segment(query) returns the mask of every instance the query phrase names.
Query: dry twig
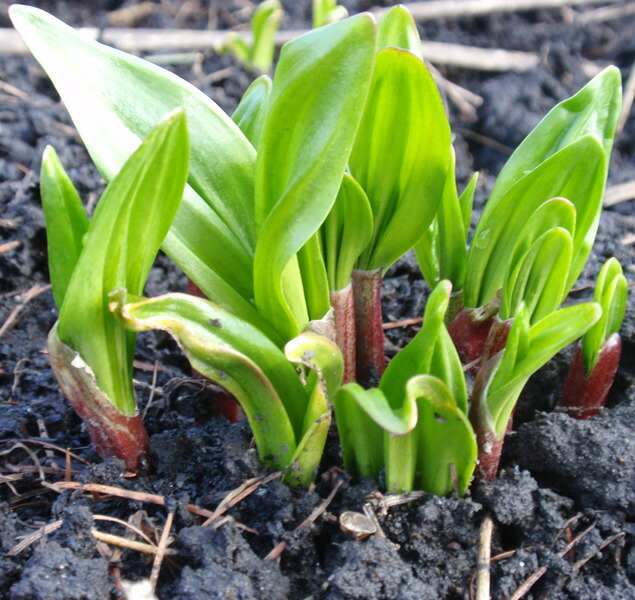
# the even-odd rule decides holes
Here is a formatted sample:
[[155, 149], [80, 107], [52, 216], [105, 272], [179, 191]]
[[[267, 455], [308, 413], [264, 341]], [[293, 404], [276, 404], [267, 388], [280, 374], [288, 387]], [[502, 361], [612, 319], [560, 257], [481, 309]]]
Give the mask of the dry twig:
[[309, 516], [296, 527], [295, 531], [308, 527], [315, 522], [320, 515], [324, 513], [326, 509], [330, 504], [343, 483], [343, 480], [339, 479], [333, 488], [328, 497], [323, 500], [312, 512]]
[[34, 299], [41, 294], [47, 291], [51, 288], [51, 284], [43, 285], [36, 284], [27, 291], [22, 301], [20, 302], [13, 308], [0, 328], [0, 337], [14, 325], [23, 309]]
[[622, 105], [616, 127], [615, 137], [618, 138], [620, 137], [626, 122], [630, 114], [632, 105], [635, 98], [635, 62], [631, 66], [630, 72], [626, 82], [624, 85]]
[[[59, 482], [51, 486], [59, 490], [68, 489], [120, 497], [135, 501], [152, 503], [161, 506], [165, 506], [165, 497], [159, 495], [133, 491], [106, 485], [94, 483], [64, 482]], [[210, 511], [191, 504], [187, 504], [185, 508], [191, 513], [200, 516], [208, 518], [214, 514]]]
[[[606, 4], [612, 2], [618, 2], [619, 0], [494, 0], [433, 0], [426, 2], [419, 2], [405, 3], [404, 5], [411, 13], [415, 19], [420, 21], [453, 18], [465, 18], [489, 14], [544, 9], [555, 9], [567, 6], [595, 4]], [[386, 9], [378, 9], [373, 12], [384, 13]]]
[[619, 203], [635, 199], [635, 180], [630, 180], [622, 183], [613, 185], [606, 188], [603, 203], [605, 207], [612, 206]]
[[[156, 546], [131, 540], [120, 536], [103, 532], [102, 532], [94, 528], [90, 531], [96, 540], [112, 545], [133, 550], [144, 553], [154, 555], [156, 556], [158, 552], [158, 547]], [[167, 555], [173, 555], [177, 553], [173, 550], [166, 548], [163, 553]]]
[[490, 579], [491, 549], [491, 541], [493, 529], [493, 519], [488, 515], [483, 520], [480, 530], [478, 552], [478, 558], [476, 582], [476, 600], [490, 600]]
[[598, 23], [621, 19], [635, 14], [635, 2], [631, 2], [622, 5], [601, 7], [597, 9], [576, 15], [576, 19], [580, 24]]
[[169, 535], [173, 523], [174, 515], [172, 511], [168, 513], [165, 525], [162, 532], [155, 557], [153, 563], [150, 578], [151, 586], [153, 591], [155, 591], [164, 555], [166, 554]]
[[383, 329], [386, 330], [402, 327], [419, 324], [423, 322], [422, 316], [417, 318], [413, 318], [401, 320], [393, 322], [383, 323]]
[[[515, 591], [510, 600], [520, 600], [546, 572], [549, 568], [547, 566], [543, 566], [529, 576], [517, 590]], [[583, 539], [587, 535], [595, 528], [597, 522], [594, 522], [586, 529], [575, 537], [571, 542], [566, 545], [564, 549], [557, 554], [559, 558], [563, 557]]]
[[282, 476], [282, 472], [276, 472], [265, 477], [263, 476], [249, 479], [244, 482], [238, 487], [227, 494], [219, 504], [215, 511], [209, 515], [207, 519], [203, 522], [202, 526], [207, 526], [229, 509], [248, 496], [261, 486], [274, 480]]
[[33, 533], [27, 536], [15, 546], [9, 550], [8, 555], [11, 556], [16, 556], [33, 543], [37, 541], [46, 535], [55, 531], [60, 528], [64, 521], [60, 519], [53, 522], [42, 527]]
[[140, 537], [146, 541], [149, 545], [156, 546], [150, 538], [140, 529], [131, 523], [118, 518], [107, 515], [95, 514], [97, 515], [93, 515], [93, 519], [103, 521], [113, 522], [121, 525], [133, 532]]
[[[125, 51], [133, 53], [164, 52], [213, 49], [218, 49], [225, 44], [227, 31], [146, 29], [140, 28], [128, 29], [108, 28], [102, 31], [101, 41]], [[423, 55], [432, 63], [488, 71], [529, 71], [540, 63], [539, 54], [499, 49], [483, 48], [437, 42], [423, 41], [422, 46]], [[8, 29], [0, 29], [0, 54], [7, 55], [16, 54], [21, 55], [28, 54], [28, 50], [14, 30]], [[281, 45], [307, 31], [285, 30], [277, 33], [275, 41], [277, 45]], [[94, 28], [79, 28], [82, 34], [93, 39], [99, 39], [99, 31]], [[581, 62], [581, 67], [586, 71], [600, 71], [593, 63]], [[250, 32], [244, 32], [243, 36], [249, 42], [251, 38]]]
[[0, 254], [4, 254], [8, 253], [17, 248], [22, 244], [19, 240], [14, 240], [12, 241], [1, 244], [0, 245]]

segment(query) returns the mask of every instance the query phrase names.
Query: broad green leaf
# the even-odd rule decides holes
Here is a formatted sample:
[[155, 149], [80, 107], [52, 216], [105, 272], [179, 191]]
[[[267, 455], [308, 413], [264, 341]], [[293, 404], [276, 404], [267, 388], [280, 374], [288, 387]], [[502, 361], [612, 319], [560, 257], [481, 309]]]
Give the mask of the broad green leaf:
[[[455, 490], [461, 495], [465, 493], [469, 485], [476, 464], [477, 452], [476, 437], [471, 425], [464, 412], [457, 404], [455, 399], [445, 383], [436, 377], [424, 375], [410, 379], [407, 385], [408, 396], [417, 398], [419, 417], [417, 426], [418, 438], [418, 469], [420, 477], [417, 483], [424, 491], [438, 495], [445, 495]], [[453, 475], [453, 469], [456, 474], [456, 484]]]
[[[521, 214], [521, 220], [527, 220], [521, 202], [526, 202], [522, 189], [528, 187], [539, 201], [558, 196], [566, 197], [576, 205], [577, 223], [574, 241], [574, 256], [565, 288], [570, 287], [578, 276], [588, 256], [597, 228], [608, 167], [608, 161], [621, 101], [620, 76], [616, 67], [608, 67], [575, 95], [556, 106], [538, 125], [516, 150], [501, 172], [480, 219], [469, 254], [465, 301], [467, 306], [474, 307], [485, 304], [501, 285], [501, 278], [506, 269], [503, 265], [509, 255], [498, 239], [501, 229], [505, 230], [505, 238], [513, 239], [517, 230], [508, 220], [511, 209]], [[535, 192], [536, 179], [542, 179]]]
[[54, 299], [58, 310], [61, 308], [69, 283], [83, 247], [83, 237], [89, 227], [88, 219], [78, 194], [70, 179], [66, 173], [53, 147], [47, 146], [43, 154], [40, 181], [41, 198], [46, 222], [49, 271]]
[[532, 323], [541, 319], [557, 308], [562, 300], [572, 256], [572, 240], [570, 232], [560, 227], [553, 227], [539, 237], [530, 247], [508, 275], [503, 285], [500, 315], [502, 319], [513, 318], [521, 304], [525, 305]]
[[432, 78], [421, 60], [408, 51], [394, 48], [385, 48], [378, 53], [371, 88], [360, 127], [350, 159], [350, 172], [367, 194], [373, 211], [374, 229], [371, 243], [358, 262], [357, 268], [363, 270], [386, 269], [391, 265], [421, 238], [431, 223], [441, 200], [451, 154], [450, 131], [440, 96]]
[[388, 47], [394, 47], [403, 49], [409, 51], [422, 60], [423, 59], [420, 39], [416, 25], [412, 16], [406, 7], [402, 5], [397, 5], [387, 11], [385, 15], [379, 20], [378, 25], [377, 46], [379, 50]]
[[611, 65], [596, 76], [576, 94], [558, 104], [547, 114], [518, 147], [507, 162], [499, 175], [484, 212], [483, 216], [489, 215], [512, 187], [529, 172], [561, 150], [587, 136], [595, 137], [600, 143], [607, 159], [611, 152], [617, 119], [619, 115], [621, 103], [621, 79], [619, 70]]
[[[205, 376], [219, 384], [236, 397], [249, 420], [261, 460], [268, 465], [283, 469], [288, 465], [296, 447], [294, 432], [286, 408], [293, 405], [302, 410], [304, 392], [293, 367], [285, 358], [281, 351], [256, 329], [205, 299], [183, 294], [169, 294], [149, 299], [126, 295], [126, 290], [118, 289], [111, 294], [111, 308], [126, 327], [137, 332], [156, 329], [168, 332], [177, 342], [194, 368]], [[298, 390], [295, 398], [287, 397], [287, 407], [281, 399], [277, 387], [288, 396]]]
[[[206, 266], [196, 272], [203, 278], [195, 281], [206, 293], [213, 287], [208, 280], [219, 278], [248, 298], [252, 284], [251, 257], [255, 243], [253, 196], [253, 175], [255, 152], [245, 137], [227, 115], [200, 91], [171, 73], [141, 59], [90, 40], [43, 11], [31, 7], [12, 5], [11, 20], [29, 48], [51, 78], [91, 156], [103, 176], [110, 182], [139, 144], [166, 113], [178, 107], [184, 107], [187, 116], [191, 147], [189, 183], [179, 214], [164, 244], [164, 250], [185, 270], [191, 260], [198, 260]], [[199, 221], [206, 235], [192, 235], [192, 224]], [[225, 304], [228, 297], [217, 298]]]
[[414, 376], [430, 374], [430, 370], [436, 343], [441, 331], [444, 327], [444, 318], [447, 308], [451, 291], [451, 284], [447, 281], [442, 281], [435, 287], [426, 304], [422, 328], [408, 345], [394, 357], [387, 367], [381, 379], [380, 388], [385, 394], [393, 408], [402, 403], [407, 382]]
[[188, 137], [184, 113], [179, 110], [160, 123], [129, 159], [107, 188], [98, 204], [84, 238], [83, 247], [70, 281], [60, 312], [58, 331], [60, 340], [75, 350], [94, 373], [99, 386], [125, 415], [135, 413], [135, 403], [132, 388], [132, 367], [134, 336], [117, 324], [107, 308], [107, 295], [114, 288], [125, 287], [135, 294], [141, 293], [152, 264], [180, 203], [187, 175], [188, 157]]
[[[563, 308], [551, 313], [529, 328], [527, 341], [515, 346], [527, 348], [517, 352], [515, 364], [504, 368], [494, 369], [490, 384], [486, 390], [486, 409], [490, 415], [496, 437], [500, 438], [504, 433], [507, 423], [520, 394], [530, 376], [545, 364], [567, 345], [581, 337], [601, 316], [601, 307], [595, 303], [583, 303], [574, 306]], [[513, 331], [519, 318], [516, 318], [511, 330]], [[505, 350], [502, 357], [501, 366], [505, 361]]]
[[[267, 117], [261, 136], [256, 167], [255, 199], [258, 240], [254, 261], [254, 284], [256, 305], [261, 313], [277, 326], [284, 338], [291, 339], [306, 327], [306, 315], [293, 306], [293, 298], [302, 295], [302, 278], [297, 267], [293, 265], [296, 253], [311, 239], [327, 216], [335, 200], [361, 116], [359, 108], [364, 104], [373, 69], [375, 26], [370, 15], [359, 15], [350, 19], [312, 31], [291, 41], [283, 48], [274, 79]], [[328, 287], [323, 292], [328, 303]]]
[[232, 120], [237, 124], [243, 133], [251, 143], [257, 150], [268, 106], [268, 100], [271, 93], [272, 82], [268, 75], [263, 74], [254, 81], [245, 92], [238, 106], [232, 116]]
[[205, 299], [183, 294], [174, 293], [148, 299], [138, 299], [131, 296], [122, 299], [121, 293], [112, 300], [120, 305], [125, 304], [126, 310], [119, 308], [118, 311], [128, 326], [133, 325], [125, 320], [135, 318], [134, 325], [137, 330], [143, 322], [146, 329], [159, 328], [160, 322], [180, 323], [179, 327], [186, 327], [187, 334], [194, 339], [203, 339], [212, 346], [225, 347], [244, 356], [261, 370], [264, 376], [276, 392], [295, 431], [300, 433], [307, 408], [307, 397], [303, 386], [298, 377], [295, 369], [278, 347], [258, 329], [219, 306]]
[[324, 259], [326, 266], [330, 291], [342, 290], [350, 283], [352, 271], [357, 260], [371, 239], [372, 233], [372, 211], [367, 196], [359, 184], [349, 175], [345, 173], [334, 205], [325, 222], [320, 230]]
[[476, 229], [469, 252], [465, 284], [465, 306], [476, 307], [486, 304], [498, 291], [508, 270], [515, 245], [532, 214], [547, 200], [557, 197], [568, 198], [576, 207], [576, 224], [573, 242], [573, 261], [567, 277], [567, 289], [578, 275], [587, 257], [594, 239], [599, 217], [606, 164], [604, 149], [596, 137], [586, 136], [569, 145], [552, 156], [512, 186], [494, 210], [485, 210]]
[[586, 374], [592, 371], [597, 361], [600, 350], [610, 335], [619, 331], [625, 314], [628, 290], [628, 286], [618, 259], [611, 258], [603, 264], [597, 279], [594, 295], [594, 299], [602, 308], [602, 316], [598, 321], [584, 336], [582, 340], [582, 351]]
[[251, 54], [251, 63], [256, 67], [262, 71], [267, 71], [272, 67], [275, 49], [275, 35], [279, 27], [283, 12], [279, 0], [264, 0], [257, 7], [252, 18], [252, 22], [253, 44]]

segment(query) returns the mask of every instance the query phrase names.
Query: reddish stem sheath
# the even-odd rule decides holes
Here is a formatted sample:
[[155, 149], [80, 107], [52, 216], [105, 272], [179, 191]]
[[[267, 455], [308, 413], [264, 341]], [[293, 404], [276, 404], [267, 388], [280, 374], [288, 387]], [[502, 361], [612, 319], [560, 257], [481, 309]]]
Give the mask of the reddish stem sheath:
[[513, 319], [501, 320], [496, 314], [491, 321], [491, 325], [484, 348], [482, 356], [482, 362], [485, 363], [491, 358], [500, 352], [505, 348], [513, 322]]
[[382, 269], [371, 270], [373, 271], [354, 270], [352, 276], [352, 281], [354, 300], [356, 339], [356, 371], [358, 383], [364, 386], [375, 385], [385, 369], [385, 358], [383, 325], [381, 309], [381, 299]]
[[353, 288], [350, 283], [345, 289], [330, 291], [330, 304], [333, 309], [335, 329], [335, 340], [343, 354], [344, 360], [344, 366], [343, 383], [347, 383], [355, 381], [356, 369], [356, 351], [355, 310]]
[[497, 355], [482, 366], [475, 380], [470, 403], [469, 418], [476, 434], [478, 453], [477, 463], [474, 475], [476, 481], [496, 479], [499, 464], [504, 440], [504, 433], [499, 439], [490, 426], [490, 421], [487, 417], [488, 413], [485, 403], [487, 389], [493, 368], [498, 364], [499, 359]]
[[621, 353], [621, 338], [619, 333], [613, 333], [605, 342], [600, 351], [597, 361], [590, 374], [586, 375], [582, 353], [582, 347], [579, 345], [573, 359], [558, 403], [558, 409], [568, 413], [572, 417], [581, 420], [587, 419], [600, 413], [605, 403], [609, 391], [613, 383], [619, 364]]
[[495, 316], [497, 314], [500, 302], [498, 296], [484, 306], [477, 308], [464, 308], [457, 314], [449, 325], [448, 330], [463, 363], [467, 364], [475, 361], [483, 355], [488, 336]]
[[149, 466], [149, 439], [140, 414], [126, 415], [117, 409], [110, 399], [98, 386], [94, 376], [83, 367], [71, 364], [77, 359], [77, 353], [59, 339], [56, 326], [48, 336], [48, 348], [50, 364], [63, 392], [88, 429], [94, 447], [103, 458], [114, 456], [124, 461], [127, 469], [135, 473], [147, 471]]

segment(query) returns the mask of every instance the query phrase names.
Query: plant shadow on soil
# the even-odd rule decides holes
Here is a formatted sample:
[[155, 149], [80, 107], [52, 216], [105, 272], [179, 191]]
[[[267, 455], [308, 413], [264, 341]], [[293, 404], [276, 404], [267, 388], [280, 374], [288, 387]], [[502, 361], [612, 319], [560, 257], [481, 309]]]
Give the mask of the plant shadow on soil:
[[[0, 323], [18, 316], [0, 337], [0, 432], [2, 464], [0, 526], [0, 597], [15, 600], [96, 599], [121, 597], [120, 581], [148, 578], [154, 557], [95, 541], [92, 528], [124, 536], [126, 529], [99, 516], [131, 520], [156, 543], [169, 512], [174, 513], [169, 554], [163, 562], [156, 595], [169, 599], [224, 598], [432, 599], [471, 598], [481, 524], [487, 515], [494, 517], [492, 598], [510, 597], [534, 571], [548, 568], [525, 598], [635, 598], [635, 393], [635, 310], [631, 293], [625, 324], [622, 364], [605, 412], [584, 423], [552, 411], [572, 350], [565, 351], [534, 377], [523, 394], [516, 416], [516, 431], [507, 437], [499, 480], [477, 485], [466, 499], [427, 497], [383, 511], [375, 482], [353, 482], [343, 471], [336, 437], [333, 431], [315, 487], [308, 491], [290, 490], [275, 479], [261, 485], [208, 527], [187, 510], [188, 503], [213, 510], [224, 497], [247, 480], [266, 475], [258, 461], [247, 426], [209, 417], [214, 387], [191, 377], [187, 363], [167, 336], [153, 332], [138, 337], [136, 388], [152, 442], [155, 472], [148, 477], [127, 478], [117, 460], [99, 461], [80, 422], [60, 395], [43, 350], [56, 314], [47, 281], [45, 232], [38, 187], [39, 160], [46, 144], [53, 144], [89, 207], [104, 188], [48, 80], [31, 58], [0, 58], [0, 78], [25, 93], [3, 92], [0, 119], [0, 243], [19, 242], [0, 256]], [[452, 105], [458, 177], [464, 183], [473, 168], [484, 169], [476, 205], [481, 205], [506, 156], [502, 149], [516, 146], [550, 107], [584, 83], [579, 57], [630, 66], [635, 49], [635, 17], [605, 24], [565, 25], [558, 10], [429, 23], [421, 28], [425, 39], [533, 51], [543, 49], [546, 61], [530, 73], [481, 74], [451, 70], [445, 75], [485, 98], [475, 121], [463, 120]], [[620, 241], [635, 229], [632, 200], [605, 212], [591, 257], [571, 300], [589, 299], [600, 264], [611, 255], [619, 257], [632, 284], [634, 250]], [[198, 67], [177, 69], [230, 112], [252, 78], [230, 58], [206, 54]], [[385, 321], [421, 316], [427, 292], [412, 256], [406, 256], [389, 271], [383, 291]], [[70, 460], [73, 481], [97, 483], [164, 496], [166, 507], [102, 494], [85, 497], [74, 491], [55, 492], [45, 484], [65, 479], [65, 453], [41, 446], [42, 440], [75, 451], [83, 461]], [[369, 501], [378, 511], [382, 533], [358, 542], [340, 530], [336, 517], [345, 510], [362, 511]], [[107, 11], [120, 7], [121, 1], [98, 2], [89, 13], [72, 1], [36, 3], [75, 23], [107, 24]], [[207, 25], [191, 12], [177, 12], [188, 3], [174, 1], [161, 3], [140, 25], [163, 27]], [[616, 146], [609, 184], [633, 179], [634, 125], [631, 118]], [[185, 289], [185, 277], [161, 255], [148, 282], [148, 294]], [[308, 26], [308, 3], [286, 2], [289, 13], [285, 27]], [[61, 527], [39, 538], [15, 556], [8, 554], [20, 539], [59, 519]], [[386, 349], [390, 356], [414, 335], [413, 327], [387, 330]], [[321, 505], [336, 485], [340, 486], [323, 513], [307, 526], [301, 526]], [[219, 12], [219, 26], [230, 27], [233, 12]], [[502, 146], [482, 145], [477, 134], [498, 140]], [[571, 550], [562, 553], [570, 541], [587, 530]], [[278, 558], [269, 561], [267, 554], [284, 544]], [[4, 9], [0, 8], [0, 26], [9, 26]], [[347, 2], [351, 9], [366, 8], [364, 2]]]

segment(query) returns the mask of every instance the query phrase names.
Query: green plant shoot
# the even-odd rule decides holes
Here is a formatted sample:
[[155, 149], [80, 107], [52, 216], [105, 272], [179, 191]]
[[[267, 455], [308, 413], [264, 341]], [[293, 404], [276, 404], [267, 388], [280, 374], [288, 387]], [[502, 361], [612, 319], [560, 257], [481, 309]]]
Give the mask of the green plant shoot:
[[[154, 329], [166, 331], [174, 337], [194, 368], [232, 393], [240, 403], [249, 421], [260, 457], [264, 464], [285, 471], [284, 480], [291, 485], [308, 485], [313, 479], [321, 458], [331, 419], [329, 404], [341, 382], [342, 372], [341, 354], [336, 344], [324, 337], [310, 332], [302, 333], [286, 345], [284, 353], [269, 339], [253, 326], [207, 300], [182, 294], [170, 294], [150, 299], [128, 296], [125, 290], [116, 290], [110, 296], [111, 308], [126, 327], [136, 332]], [[293, 363], [304, 367], [310, 374], [303, 384]]]
[[96, 447], [105, 455], [115, 455], [125, 460], [128, 468], [137, 469], [147, 454], [147, 438], [136, 412], [136, 405], [132, 384], [134, 336], [117, 323], [107, 308], [107, 295], [111, 289], [122, 285], [141, 293], [153, 261], [180, 203], [187, 175], [188, 159], [187, 129], [183, 112], [178, 110], [156, 127], [115, 177], [100, 200], [89, 225], [77, 195], [52, 148], [48, 148], [44, 156], [42, 172], [42, 196], [47, 218], [50, 270], [60, 317], [49, 337], [49, 359], [65, 394], [87, 423]]
[[337, 4], [337, 0], [313, 0], [312, 5], [312, 16], [313, 28], [317, 28], [340, 20], [348, 16], [348, 12], [345, 7]]
[[239, 60], [248, 66], [267, 73], [273, 65], [275, 50], [275, 36], [279, 28], [283, 13], [279, 0], [265, 0], [256, 7], [251, 20], [251, 40], [247, 41], [241, 34], [231, 32], [227, 39], [225, 49], [233, 54]]

